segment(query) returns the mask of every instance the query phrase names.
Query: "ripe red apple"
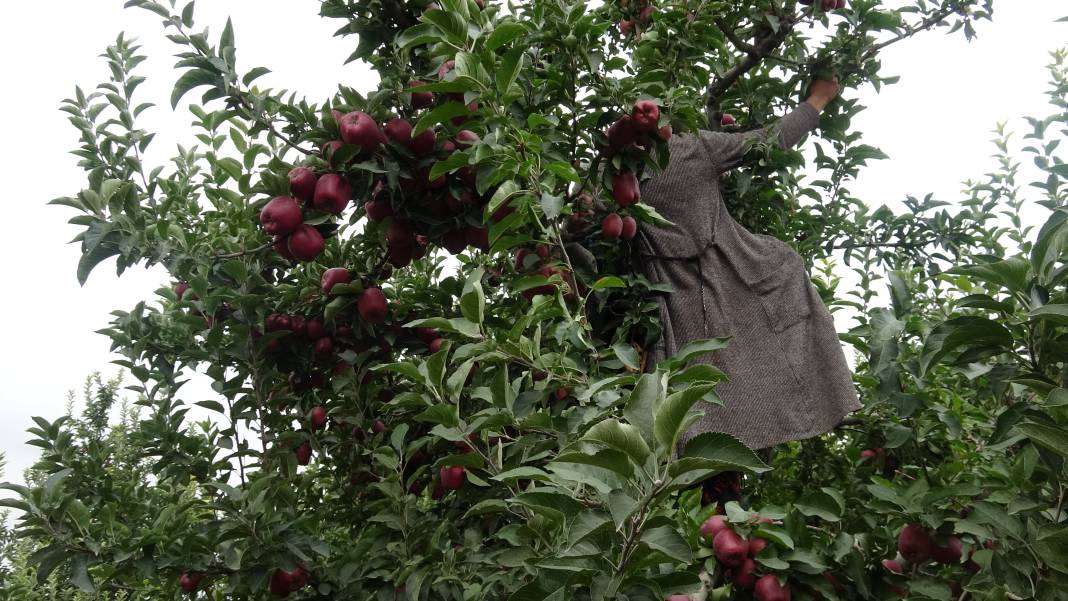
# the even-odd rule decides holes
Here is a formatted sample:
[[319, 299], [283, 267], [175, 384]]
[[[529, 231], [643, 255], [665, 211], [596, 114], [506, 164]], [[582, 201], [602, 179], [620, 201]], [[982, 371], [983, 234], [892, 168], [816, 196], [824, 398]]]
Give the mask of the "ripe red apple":
[[730, 528], [724, 528], [713, 538], [713, 548], [715, 556], [719, 562], [728, 567], [737, 567], [741, 566], [748, 554], [749, 547], [747, 542], [740, 536]]
[[290, 329], [290, 320], [288, 315], [276, 313], [271, 313], [265, 319], [265, 331], [270, 332], [288, 330]]
[[173, 290], [178, 300], [181, 301], [186, 293], [190, 288], [190, 286], [187, 282], [183, 282], [179, 282], [174, 285]]
[[327, 337], [317, 339], [314, 346], [314, 354], [321, 357], [331, 354], [334, 349], [334, 345], [332, 339]]
[[606, 134], [610, 147], [615, 150], [622, 150], [636, 142], [638, 134], [631, 115], [625, 115], [611, 125], [607, 129]]
[[950, 535], [945, 546], [934, 545], [931, 554], [932, 558], [938, 563], [945, 565], [955, 565], [960, 563], [962, 555], [962, 542], [958, 537]]
[[721, 118], [720, 122], [721, 126], [729, 126], [734, 124], [735, 120], [733, 116], [729, 114], [724, 113]]
[[474, 132], [466, 129], [459, 131], [455, 137], [455, 143], [458, 148], [463, 149], [467, 149], [474, 143], [480, 141], [480, 136]]
[[636, 203], [640, 200], [640, 188], [639, 183], [635, 175], [629, 171], [622, 171], [612, 176], [612, 191], [613, 197], [619, 205], [625, 207], [630, 206]]
[[[412, 137], [407, 145], [412, 154], [417, 157], [423, 157], [431, 155], [434, 151], [437, 139], [435, 131], [431, 128], [427, 128], [418, 134]], [[444, 175], [440, 178], [444, 184]], [[430, 187], [436, 187], [432, 181]]]
[[204, 576], [203, 574], [182, 572], [179, 579], [179, 587], [186, 593], [192, 594], [196, 592]]
[[750, 557], [755, 557], [766, 548], [768, 543], [765, 539], [754, 537], [749, 540], [749, 544], [748, 553]]
[[312, 448], [308, 442], [304, 442], [296, 448], [295, 453], [298, 464], [302, 466], [305, 466], [309, 464], [312, 454]]
[[410, 248], [416, 244], [414, 225], [409, 220], [405, 219], [394, 218], [387, 231], [387, 241], [391, 247], [395, 247]]
[[312, 408], [309, 414], [309, 420], [313, 428], [317, 430], [325, 427], [328, 418], [326, 408], [322, 406], [317, 406]]
[[864, 449], [861, 453], [862, 460], [873, 460], [877, 458], [877, 455], [875, 451], [871, 449]]
[[489, 231], [487, 227], [469, 227], [466, 231], [467, 244], [484, 252], [489, 252], [490, 246], [488, 235]]
[[669, 141], [671, 139], [673, 132], [672, 126], [669, 124], [663, 126], [658, 129], [657, 133], [660, 138], [665, 141]]
[[846, 0], [836, 0], [835, 9], [842, 9], [846, 8], [847, 4]]
[[515, 255], [515, 267], [516, 271], [523, 272], [536, 265], [538, 261], [535, 259], [529, 262], [525, 259], [529, 257], [536, 256], [533, 251], [527, 248], [520, 248]]
[[265, 205], [260, 214], [260, 223], [266, 233], [273, 236], [285, 236], [293, 232], [301, 225], [303, 218], [300, 207], [295, 198], [283, 196], [274, 198]]
[[701, 526], [701, 537], [708, 540], [712, 540], [721, 532], [728, 527], [726, 519], [722, 516], [710, 516]]
[[445, 79], [446, 75], [455, 68], [455, 60], [449, 59], [442, 64], [439, 68], [437, 74], [439, 79]]
[[790, 589], [788, 585], [780, 584], [778, 578], [772, 574], [768, 574], [759, 578], [755, 583], [753, 596], [756, 601], [790, 601]]
[[387, 199], [373, 200], [368, 201], [363, 205], [368, 219], [372, 222], [376, 223], [380, 223], [394, 214], [391, 204]]
[[881, 561], [883, 567], [889, 571], [896, 574], [903, 574], [904, 572], [903, 567], [895, 560], [889, 559], [885, 559]]
[[735, 568], [730, 571], [730, 580], [737, 589], [748, 590], [753, 588], [757, 579], [756, 572], [756, 564], [753, 559], [746, 557], [740, 567]]
[[325, 248], [325, 242], [322, 236], [317, 229], [309, 225], [302, 225], [286, 238], [289, 253], [296, 259], [302, 261], [312, 261], [320, 255]]
[[456, 229], [445, 233], [442, 237], [442, 246], [452, 254], [456, 255], [462, 252], [466, 249], [468, 242], [466, 229]]
[[905, 559], [911, 563], [918, 564], [924, 564], [931, 556], [931, 551], [932, 543], [930, 535], [927, 530], [918, 524], [909, 524], [903, 528], [898, 537], [898, 551]]
[[[433, 103], [433, 94], [430, 92], [413, 92], [411, 94], [411, 104], [414, 109], [420, 109], [430, 107]], [[424, 82], [417, 80], [411, 80], [408, 85], [409, 88], [413, 88], [425, 85]]]
[[382, 434], [387, 430], [386, 425], [381, 419], [373, 421], [371, 430], [375, 434]]
[[415, 256], [415, 252], [416, 244], [409, 246], [390, 246], [388, 250], [388, 262], [395, 268], [402, 268], [410, 265]]
[[634, 129], [640, 132], [648, 133], [656, 131], [659, 127], [660, 111], [659, 106], [651, 100], [641, 100], [634, 104], [631, 114], [631, 119]]
[[690, 601], [691, 597], [689, 595], [677, 594], [673, 594], [666, 597], [666, 601]]
[[615, 213], [610, 213], [602, 219], [601, 225], [602, 229], [602, 237], [606, 240], [614, 240], [620, 237], [623, 229], [623, 222], [621, 217]]
[[555, 392], [555, 397], [557, 401], [561, 401], [567, 398], [570, 394], [570, 390], [566, 387], [559, 387]]
[[632, 21], [627, 19], [624, 19], [619, 22], [619, 26], [622, 34], [626, 37], [628, 37], [632, 35], [634, 31], [634, 25]]
[[438, 338], [431, 341], [428, 345], [429, 351], [432, 353], [436, 353], [440, 350], [442, 345], [444, 341], [442, 338]]
[[635, 236], [637, 232], [637, 221], [631, 216], [624, 216], [622, 219], [621, 237], [625, 240], [632, 240]]
[[287, 597], [292, 592], [292, 577], [290, 573], [279, 568], [274, 571], [271, 577], [269, 585], [269, 589], [272, 595], [283, 598]]
[[333, 173], [328, 173], [320, 177], [314, 190], [313, 203], [316, 208], [336, 215], [342, 213], [352, 198], [352, 192], [350, 184], [344, 176]]
[[284, 258], [290, 261], [294, 261], [296, 259], [289, 250], [288, 245], [288, 237], [282, 236], [284, 237], [276, 237], [272, 245], [273, 249]]
[[343, 284], [351, 282], [351, 274], [347, 268], [336, 267], [325, 270], [321, 277], [321, 289], [324, 294], [328, 294], [335, 285], [339, 284]]
[[439, 479], [444, 490], [459, 490], [463, 485], [466, 479], [466, 474], [464, 466], [450, 466], [448, 467], [442, 467], [439, 472]]
[[322, 148], [322, 156], [328, 160], [332, 158], [333, 154], [337, 152], [345, 143], [341, 140], [333, 140], [325, 143]]
[[360, 111], [353, 111], [342, 116], [339, 126], [342, 139], [345, 143], [359, 146], [365, 155], [374, 151], [383, 143], [383, 137], [378, 125], [368, 114]]
[[383, 322], [389, 313], [387, 299], [381, 289], [376, 287], [371, 287], [364, 290], [361, 294], [357, 303], [358, 313], [363, 320], [372, 323], [379, 323]]
[[822, 0], [822, 7], [824, 11], [833, 10], [837, 4], [837, 0]]
[[311, 201], [315, 192], [317, 181], [317, 176], [311, 169], [304, 167], [297, 167], [289, 172], [288, 177], [290, 185], [290, 191], [295, 197], [305, 202]]
[[394, 118], [384, 126], [383, 130], [388, 139], [396, 143], [406, 147], [411, 143], [412, 125], [407, 120], [400, 118]]
[[327, 334], [324, 322], [321, 318], [316, 317], [307, 321], [305, 334], [308, 339], [314, 341], [324, 338]]

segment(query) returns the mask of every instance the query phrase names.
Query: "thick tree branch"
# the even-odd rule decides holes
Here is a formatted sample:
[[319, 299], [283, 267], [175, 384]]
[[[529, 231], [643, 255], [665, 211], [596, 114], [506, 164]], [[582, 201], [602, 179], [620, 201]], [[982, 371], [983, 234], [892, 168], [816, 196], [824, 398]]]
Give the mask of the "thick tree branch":
[[751, 46], [741, 41], [734, 33], [729, 25], [717, 20], [718, 25], [728, 39], [746, 53], [745, 57], [725, 73], [710, 84], [707, 89], [706, 109], [712, 113], [719, 97], [744, 75], [756, 66], [776, 48], [781, 45], [792, 31], [795, 22], [792, 18], [783, 21], [779, 30], [759, 40], [756, 44]]

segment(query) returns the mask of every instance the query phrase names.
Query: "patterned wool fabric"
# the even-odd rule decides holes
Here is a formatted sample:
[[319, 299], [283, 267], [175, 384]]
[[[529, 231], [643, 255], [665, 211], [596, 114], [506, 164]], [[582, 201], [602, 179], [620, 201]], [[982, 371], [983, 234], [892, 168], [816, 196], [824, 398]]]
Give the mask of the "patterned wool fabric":
[[697, 359], [722, 369], [731, 380], [716, 387], [725, 407], [707, 405], [703, 416], [681, 439], [679, 449], [692, 437], [709, 430], [730, 433], [755, 450], [828, 432], [847, 414], [860, 407], [850, 372], [830, 314], [810, 280], [804, 262], [794, 250], [780, 240], [747, 231], [729, 215], [717, 184], [722, 173], [738, 164], [749, 149], [767, 142], [790, 148], [819, 124], [818, 110], [805, 102], [771, 128], [738, 134], [702, 131], [695, 135], [676, 134], [670, 141], [671, 160], [665, 171], [642, 185], [642, 199], [674, 224], [662, 227], [644, 226], [641, 237], [642, 268], [651, 281], [670, 284], [675, 292], [660, 298], [663, 337], [649, 355], [649, 368], [693, 340], [715, 337], [731, 337], [728, 347]]

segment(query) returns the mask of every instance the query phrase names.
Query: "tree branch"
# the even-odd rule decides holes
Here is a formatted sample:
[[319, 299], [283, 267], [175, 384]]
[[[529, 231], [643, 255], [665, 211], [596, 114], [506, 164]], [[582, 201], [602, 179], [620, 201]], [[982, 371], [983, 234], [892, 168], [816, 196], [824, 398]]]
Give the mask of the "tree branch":
[[746, 56], [724, 74], [709, 85], [707, 91], [706, 108], [711, 113], [718, 98], [739, 79], [756, 66], [776, 48], [781, 45], [792, 31], [796, 22], [793, 18], [784, 20], [779, 29], [751, 46], [742, 41], [736, 36], [727, 23], [717, 20], [717, 24], [729, 40], [745, 52]]

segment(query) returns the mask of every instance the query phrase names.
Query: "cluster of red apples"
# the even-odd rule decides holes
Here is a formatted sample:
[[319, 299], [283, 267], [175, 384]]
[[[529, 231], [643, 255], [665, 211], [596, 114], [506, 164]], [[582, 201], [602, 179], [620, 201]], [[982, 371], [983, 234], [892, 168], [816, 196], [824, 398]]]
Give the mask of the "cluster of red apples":
[[[726, 568], [725, 574], [727, 579], [736, 589], [752, 591], [753, 598], [757, 601], [790, 601], [790, 584], [780, 582], [779, 578], [773, 574], [757, 575], [757, 566], [754, 559], [769, 545], [765, 539], [757, 537], [746, 539], [740, 535], [722, 515], [713, 515], [704, 522], [699, 530], [702, 542], [711, 542], [716, 561]], [[754, 523], [773, 523], [769, 517], [753, 516]], [[669, 601], [681, 601], [689, 598], [684, 595], [675, 595], [668, 598]]]
[[[628, 18], [620, 20], [619, 25], [620, 31], [625, 37], [629, 37], [648, 26], [651, 21], [653, 16], [657, 9], [649, 0], [637, 0], [634, 4], [631, 14]], [[620, 7], [626, 11], [630, 4], [630, 0], [620, 0]]]
[[[898, 557], [881, 561], [885, 569], [895, 575], [905, 575], [907, 567], [912, 567], [914, 571], [931, 562], [947, 566], [960, 565], [963, 557], [963, 544], [960, 538], [952, 535], [944, 537], [944, 544], [937, 544], [934, 532], [920, 524], [912, 523], [903, 527], [898, 536], [897, 545]], [[981, 567], [972, 558], [973, 549], [963, 567], [967, 572], [976, 573]], [[905, 597], [908, 593], [908, 588], [897, 583], [891, 583], [891, 589]], [[959, 582], [953, 581], [950, 586], [955, 592], [953, 597], [959, 597], [961, 593]], [[988, 548], [993, 546], [992, 540], [983, 544]]]

